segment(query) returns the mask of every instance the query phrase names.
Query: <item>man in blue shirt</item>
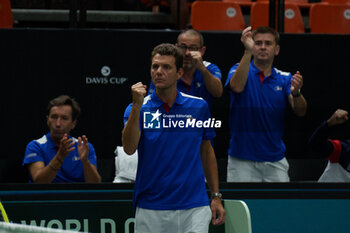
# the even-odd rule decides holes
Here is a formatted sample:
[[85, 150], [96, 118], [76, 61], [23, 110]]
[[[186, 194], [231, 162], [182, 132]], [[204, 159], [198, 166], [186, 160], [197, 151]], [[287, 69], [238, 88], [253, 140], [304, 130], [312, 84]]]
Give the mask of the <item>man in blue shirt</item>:
[[[223, 89], [221, 81], [221, 71], [215, 64], [202, 60], [206, 50], [203, 37], [199, 32], [192, 29], [189, 29], [182, 32], [178, 35], [176, 46], [180, 48], [183, 53], [183, 75], [178, 80], [177, 86], [178, 90], [184, 93], [200, 97], [207, 101], [210, 108], [211, 106], [213, 97], [218, 98], [222, 96]], [[155, 89], [153, 82], [151, 81], [148, 93], [149, 94], [153, 93]]]
[[47, 124], [50, 132], [39, 139], [31, 141], [26, 148], [23, 166], [26, 166], [30, 174], [31, 182], [38, 183], [50, 183], [73, 182], [101, 182], [101, 178], [97, 170], [96, 163], [96, 154], [94, 148], [85, 135], [76, 139], [69, 135], [70, 131], [75, 128], [80, 111], [78, 103], [73, 99], [66, 95], [62, 95], [50, 101], [48, 105]]
[[[214, 127], [220, 127], [222, 123], [210, 118], [210, 112], [207, 104], [203, 99], [182, 93], [177, 90], [177, 81], [183, 74], [182, 64], [183, 64], [181, 51], [172, 44], [162, 44], [155, 47], [152, 53], [151, 78], [157, 90], [150, 95], [146, 96], [146, 86], [140, 82], [135, 84], [131, 87], [133, 101], [125, 114], [125, 126], [122, 133], [122, 140], [124, 151], [130, 155], [138, 151], [138, 164], [134, 195], [134, 208], [136, 208], [135, 223], [135, 232], [150, 232], [154, 233], [173, 232], [208, 232], [210, 219], [215, 226], [224, 223], [225, 211], [221, 203], [221, 194], [219, 193], [218, 176], [215, 154], [210, 141], [215, 136]], [[212, 195], [212, 199], [210, 207], [205, 182], [205, 177]]]
[[230, 142], [228, 156], [227, 182], [289, 182], [288, 170], [289, 166], [285, 156], [285, 146], [282, 139], [284, 131], [284, 116], [287, 103], [289, 103], [294, 112], [298, 116], [304, 116], [306, 113], [307, 105], [306, 101], [300, 91], [303, 84], [303, 78], [298, 70], [293, 76], [289, 73], [280, 71], [273, 67], [274, 57], [278, 55], [280, 49], [279, 44], [279, 34], [273, 29], [269, 27], [260, 27], [253, 31], [249, 27], [242, 31], [241, 41], [245, 47], [245, 51], [241, 61], [230, 69], [225, 86], [229, 86], [231, 99], [229, 123], [230, 125]]

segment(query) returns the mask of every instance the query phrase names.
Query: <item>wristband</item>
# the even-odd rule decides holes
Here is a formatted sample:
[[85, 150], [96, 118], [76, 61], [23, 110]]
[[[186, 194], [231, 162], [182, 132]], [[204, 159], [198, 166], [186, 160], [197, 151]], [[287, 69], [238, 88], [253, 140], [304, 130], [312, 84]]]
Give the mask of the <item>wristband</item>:
[[211, 194], [211, 199], [214, 199], [215, 197], [219, 197], [217, 198], [222, 199], [222, 194], [218, 192], [215, 192]]
[[296, 98], [301, 96], [301, 92], [299, 88], [298, 90], [298, 93], [297, 94], [293, 94], [292, 92], [292, 96]]

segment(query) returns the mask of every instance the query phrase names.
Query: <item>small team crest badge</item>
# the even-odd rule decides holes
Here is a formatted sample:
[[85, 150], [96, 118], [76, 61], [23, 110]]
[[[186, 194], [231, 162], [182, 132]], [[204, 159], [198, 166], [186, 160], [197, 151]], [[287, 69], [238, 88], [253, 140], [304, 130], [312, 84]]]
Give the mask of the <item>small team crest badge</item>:
[[274, 90], [277, 91], [282, 91], [282, 87], [277, 85], [278, 86], [275, 86]]

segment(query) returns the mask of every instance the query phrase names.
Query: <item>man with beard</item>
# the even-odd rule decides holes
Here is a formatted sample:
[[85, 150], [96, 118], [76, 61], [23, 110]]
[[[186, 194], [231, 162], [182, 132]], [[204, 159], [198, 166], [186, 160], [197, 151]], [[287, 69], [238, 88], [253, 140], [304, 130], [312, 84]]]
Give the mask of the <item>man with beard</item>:
[[273, 67], [274, 57], [278, 55], [280, 50], [279, 41], [279, 33], [272, 28], [268, 27], [260, 27], [253, 31], [251, 27], [247, 27], [242, 33], [241, 40], [245, 48], [244, 54], [240, 62], [235, 65], [230, 69], [225, 86], [229, 87], [231, 99], [229, 120], [230, 130], [230, 140], [228, 154], [227, 182], [289, 182], [288, 172], [289, 166], [285, 156], [285, 146], [282, 139], [284, 131], [284, 116], [288, 101], [297, 117], [306, 115], [307, 103], [300, 91], [303, 84], [303, 78], [298, 70], [294, 76], [287, 72], [283, 72]]
[[97, 170], [96, 163], [96, 154], [94, 148], [85, 135], [81, 136], [76, 139], [69, 135], [70, 131], [75, 128], [80, 111], [79, 104], [72, 98], [66, 95], [61, 95], [49, 102], [47, 109], [47, 125], [50, 132], [43, 136], [39, 139], [31, 141], [27, 146], [25, 152], [25, 157], [22, 166], [26, 166], [30, 175], [30, 181], [36, 183], [60, 183], [85, 182], [94, 183], [101, 182], [101, 178]]
[[[178, 80], [177, 87], [180, 92], [203, 98], [211, 108], [213, 97], [221, 97], [223, 92], [223, 87], [221, 81], [221, 72], [217, 65], [202, 60], [206, 50], [204, 44], [204, 40], [202, 34], [192, 29], [187, 29], [179, 34], [176, 45], [183, 53], [184, 58], [183, 65], [184, 72], [180, 79]], [[148, 92], [148, 94], [154, 93], [155, 88], [154, 84], [151, 82]]]

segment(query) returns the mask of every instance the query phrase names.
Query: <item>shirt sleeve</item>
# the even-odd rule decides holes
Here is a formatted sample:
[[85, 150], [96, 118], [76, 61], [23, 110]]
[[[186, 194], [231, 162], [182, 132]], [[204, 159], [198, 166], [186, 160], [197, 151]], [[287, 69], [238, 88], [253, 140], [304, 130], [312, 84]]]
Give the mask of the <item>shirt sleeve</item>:
[[45, 162], [44, 158], [42, 154], [41, 150], [35, 141], [31, 141], [26, 147], [24, 159], [22, 165], [22, 166], [36, 162], [41, 161], [41, 162]]
[[125, 126], [127, 122], [131, 112], [132, 104], [131, 102], [127, 107], [124, 112], [124, 118], [123, 116], [124, 126]]
[[208, 70], [212, 75], [221, 80], [222, 76], [222, 75], [221, 71], [217, 65], [210, 63], [207, 67]]
[[239, 64], [240, 63], [236, 63], [235, 65], [231, 67], [228, 73], [228, 75], [224, 86], [226, 86], [224, 87], [228, 86], [231, 78], [235, 72]]

